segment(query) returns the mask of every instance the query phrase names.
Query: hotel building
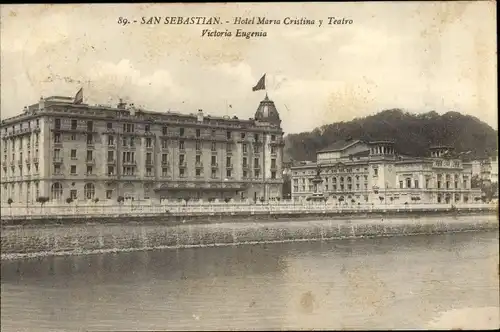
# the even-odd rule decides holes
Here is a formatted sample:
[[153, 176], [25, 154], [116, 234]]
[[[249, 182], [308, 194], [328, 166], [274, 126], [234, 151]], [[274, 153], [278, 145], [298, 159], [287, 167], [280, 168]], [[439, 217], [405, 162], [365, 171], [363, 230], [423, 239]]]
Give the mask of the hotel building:
[[207, 116], [201, 109], [195, 114], [163, 113], [146, 111], [121, 102], [115, 107], [74, 103], [73, 98], [57, 97], [41, 98], [38, 103], [25, 108], [22, 114], [1, 121], [1, 180], [2, 204], [10, 199], [15, 203], [34, 203], [38, 197], [46, 197], [52, 200], [65, 200], [70, 197], [76, 200], [116, 200], [120, 197], [127, 199], [236, 199], [271, 199], [281, 197], [282, 183], [283, 132], [278, 112], [273, 102], [267, 96], [259, 105], [254, 117], [247, 120], [235, 118]]
[[[291, 168], [292, 178], [292, 199], [306, 199], [316, 193], [322, 193], [324, 197], [346, 204], [364, 204], [368, 203], [381, 204], [430, 203], [473, 203], [481, 194], [480, 189], [471, 189], [472, 165], [455, 157], [452, 148], [442, 146], [430, 148], [430, 156], [422, 158], [399, 155], [396, 151], [393, 142], [387, 141], [367, 142], [349, 139], [344, 141], [339, 141], [327, 148], [317, 152], [317, 161], [302, 164]], [[315, 186], [316, 178], [319, 171], [321, 182]]]

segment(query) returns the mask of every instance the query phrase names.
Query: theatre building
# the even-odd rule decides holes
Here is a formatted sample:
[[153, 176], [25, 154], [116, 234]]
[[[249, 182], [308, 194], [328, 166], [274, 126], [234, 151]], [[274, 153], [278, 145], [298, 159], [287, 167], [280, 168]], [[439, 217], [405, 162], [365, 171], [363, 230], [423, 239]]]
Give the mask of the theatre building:
[[34, 203], [38, 196], [63, 201], [70, 197], [76, 200], [116, 200], [120, 197], [137, 200], [148, 199], [241, 199], [267, 200], [281, 197], [282, 183], [283, 134], [280, 117], [274, 104], [267, 96], [261, 101], [253, 118], [242, 120], [237, 118], [208, 116], [201, 109], [194, 114], [184, 114], [169, 112], [151, 112], [121, 102], [115, 107], [77, 103], [71, 97], [57, 97], [41, 98], [38, 103], [25, 108], [22, 114], [1, 121], [1, 160], [2, 204], [10, 199], [16, 203]]
[[366, 142], [359, 140], [350, 139], [337, 142], [317, 153], [317, 161], [292, 167], [292, 199], [306, 199], [314, 194], [320, 194], [329, 200], [344, 204], [398, 204], [421, 203], [472, 203], [478, 200], [481, 194], [480, 189], [471, 189], [472, 163], [461, 160], [452, 148], [444, 146], [429, 147], [428, 157], [412, 157], [399, 154], [391, 141]]

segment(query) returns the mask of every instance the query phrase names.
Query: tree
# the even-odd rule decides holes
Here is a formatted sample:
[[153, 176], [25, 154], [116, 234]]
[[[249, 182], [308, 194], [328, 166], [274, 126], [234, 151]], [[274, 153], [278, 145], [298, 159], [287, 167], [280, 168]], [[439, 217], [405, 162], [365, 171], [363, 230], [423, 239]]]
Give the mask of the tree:
[[95, 203], [98, 203], [99, 202], [99, 198], [97, 198], [93, 199], [94, 204]]
[[7, 202], [9, 206], [10, 207], [13, 202], [12, 198], [9, 198], [7, 201]]
[[73, 198], [72, 197], [68, 197], [66, 200], [67, 203], [70, 204], [73, 202]]
[[124, 201], [124, 197], [122, 196], [118, 196], [117, 199], [118, 204], [119, 203], [123, 203]]
[[48, 198], [48, 197], [41, 196], [37, 198], [36, 201], [39, 202], [42, 206], [51, 199]]
[[379, 196], [379, 200], [382, 202], [384, 199], [384, 197], [383, 196]]

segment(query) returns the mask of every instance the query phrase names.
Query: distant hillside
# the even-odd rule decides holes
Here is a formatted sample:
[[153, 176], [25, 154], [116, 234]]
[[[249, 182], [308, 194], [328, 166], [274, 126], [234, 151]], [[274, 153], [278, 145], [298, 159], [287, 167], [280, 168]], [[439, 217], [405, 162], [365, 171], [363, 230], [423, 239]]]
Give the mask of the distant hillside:
[[395, 141], [396, 148], [399, 153], [415, 156], [426, 156], [429, 145], [448, 145], [454, 147], [457, 152], [473, 151], [467, 156], [474, 158], [480, 158], [495, 154], [498, 147], [498, 132], [485, 123], [474, 117], [455, 112], [451, 112], [441, 115], [435, 112], [416, 115], [397, 109], [383, 111], [375, 115], [363, 118], [358, 118], [348, 122], [342, 122], [325, 125], [308, 132], [288, 135], [285, 140], [285, 160], [315, 160], [317, 151], [336, 141], [348, 138], [368, 140], [380, 140], [389, 139]]

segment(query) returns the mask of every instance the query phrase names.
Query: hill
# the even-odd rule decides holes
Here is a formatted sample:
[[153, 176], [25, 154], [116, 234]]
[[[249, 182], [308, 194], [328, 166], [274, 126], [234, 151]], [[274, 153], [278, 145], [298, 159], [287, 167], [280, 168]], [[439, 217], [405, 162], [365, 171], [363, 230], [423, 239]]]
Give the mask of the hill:
[[341, 122], [325, 125], [315, 129], [311, 132], [306, 132], [285, 136], [285, 161], [292, 160], [315, 160], [317, 151], [331, 144], [336, 141], [348, 138], [367, 140], [393, 140], [399, 153], [415, 156], [426, 156], [428, 147], [432, 145], [448, 145], [454, 147], [457, 153], [471, 151], [468, 156], [474, 159], [496, 154], [498, 147], [498, 135], [496, 130], [475, 117], [455, 112], [450, 112], [440, 115], [435, 111], [422, 114], [412, 114], [399, 109], [384, 110], [372, 116], [360, 118], [347, 122]]

